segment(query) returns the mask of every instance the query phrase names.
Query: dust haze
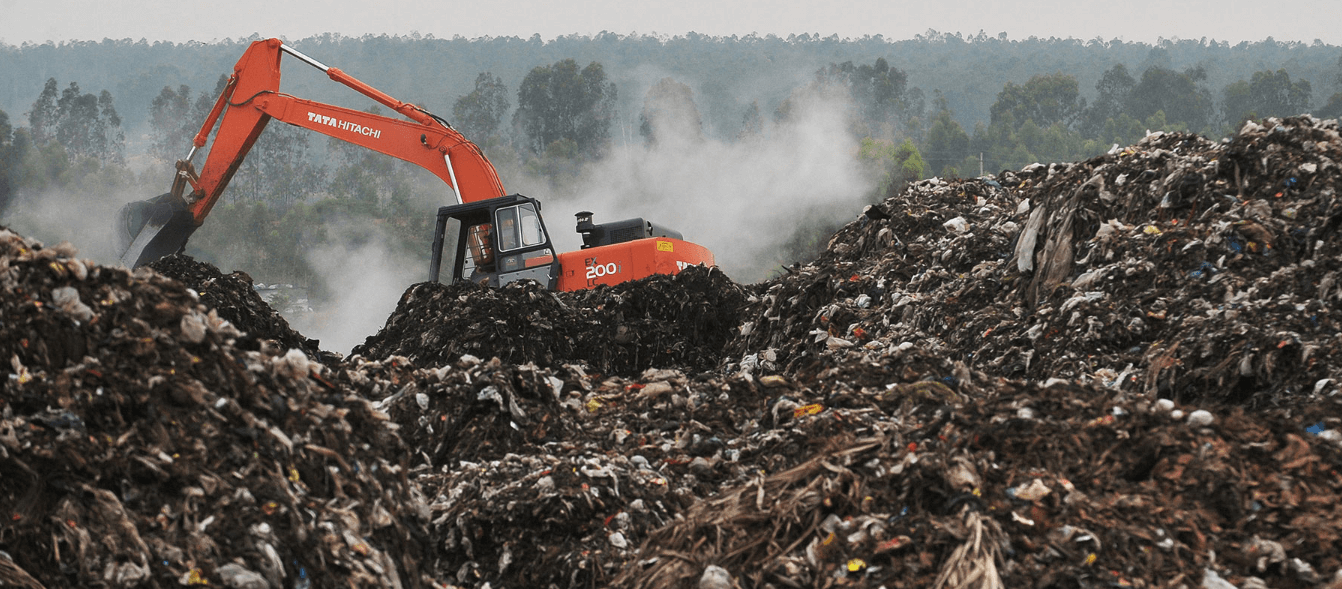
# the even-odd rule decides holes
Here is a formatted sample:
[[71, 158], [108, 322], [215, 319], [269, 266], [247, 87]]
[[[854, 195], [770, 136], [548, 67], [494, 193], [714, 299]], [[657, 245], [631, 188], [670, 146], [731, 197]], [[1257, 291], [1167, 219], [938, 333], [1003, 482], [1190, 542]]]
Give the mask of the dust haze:
[[[847, 130], [845, 104], [830, 97], [795, 96], [791, 117], [775, 122], [766, 109], [760, 133], [730, 141], [705, 136], [696, 110], [664, 109], [650, 122], [656, 140], [646, 144], [637, 136], [613, 146], [606, 159], [587, 165], [577, 178], [556, 188], [543, 179], [521, 175], [517, 170], [502, 170], [506, 187], [542, 199], [546, 221], [558, 251], [575, 251], [582, 243], [573, 228], [574, 212], [592, 210], [598, 224], [638, 216], [680, 231], [687, 240], [709, 247], [721, 268], [740, 283], [758, 281], [792, 260], [783, 260], [778, 251], [801, 227], [844, 220], [856, 214], [872, 184], [855, 159], [858, 142]], [[429, 236], [425, 236], [422, 254], [407, 255], [392, 245], [394, 240], [375, 225], [351, 221], [326, 227], [328, 244], [303, 252], [314, 274], [310, 288], [327, 294], [314, 311], [285, 314], [294, 329], [321, 341], [321, 348], [346, 354], [383, 326], [405, 289], [426, 277]], [[3, 223], [48, 245], [70, 240], [82, 255], [105, 265], [117, 265], [120, 251], [113, 224], [122, 205], [157, 195], [163, 187], [128, 181], [113, 190], [29, 193], [13, 203]], [[217, 251], [215, 263], [225, 273], [235, 270], [256, 271], [239, 265], [236, 251]], [[432, 198], [445, 202], [437, 185]]]
[[45, 190], [30, 194], [22, 194], [12, 203], [1, 223], [26, 236], [39, 240], [48, 247], [67, 240], [79, 250], [79, 257], [95, 260], [101, 265], [119, 266], [120, 244], [115, 227], [121, 208], [129, 202], [148, 199], [162, 192], [145, 187], [122, 187], [110, 190], [81, 190], [77, 191]]
[[[608, 157], [588, 167], [575, 183], [548, 194], [539, 186], [528, 194], [539, 197], [544, 204], [545, 221], [560, 252], [580, 248], [580, 237], [571, 229], [574, 212], [593, 211], [596, 224], [638, 216], [681, 232], [687, 240], [709, 247], [721, 269], [738, 282], [757, 282], [790, 261], [779, 258], [779, 249], [800, 227], [850, 218], [858, 213], [873, 182], [857, 163], [858, 142], [846, 129], [846, 105], [830, 96], [803, 95], [795, 96], [791, 118], [775, 123], [767, 111], [761, 114], [765, 120], [760, 134], [732, 142], [703, 136], [693, 113], [670, 111], [650, 121], [656, 141], [649, 145], [633, 143], [615, 146]], [[524, 184], [542, 184], [531, 179]]]
[[[718, 266], [740, 283], [765, 279], [781, 262], [778, 251], [799, 227], [854, 217], [873, 183], [856, 161], [857, 141], [847, 130], [845, 103], [833, 96], [795, 95], [793, 114], [786, 122], [765, 122], [760, 134], [733, 142], [705, 137], [693, 111], [668, 109], [651, 122], [656, 140], [650, 146], [635, 142], [613, 147], [608, 157], [587, 166], [573, 183], [553, 189], [544, 179], [522, 176], [517, 169], [501, 170], [506, 187], [541, 199], [544, 217], [558, 251], [579, 250], [581, 237], [573, 230], [574, 212], [592, 210], [598, 223], [639, 216], [680, 231], [685, 238], [713, 250]], [[328, 228], [329, 244], [306, 253], [306, 257], [329, 298], [316, 313], [288, 317], [295, 330], [320, 341], [323, 349], [345, 353], [381, 328], [408, 286], [425, 280], [430, 236], [426, 236], [421, 255], [406, 257], [395, 250], [376, 226], [346, 224]], [[440, 190], [432, 190], [433, 197], [447, 204]]]
[[425, 279], [427, 262], [421, 264], [419, 258], [408, 258], [394, 250], [388, 237], [374, 226], [343, 223], [327, 228], [330, 243], [307, 251], [305, 256], [322, 290], [329, 294], [315, 313], [294, 314], [287, 317], [293, 328], [308, 337], [320, 340], [322, 349], [347, 354], [352, 348], [380, 330], [395, 309], [401, 295], [409, 286]]

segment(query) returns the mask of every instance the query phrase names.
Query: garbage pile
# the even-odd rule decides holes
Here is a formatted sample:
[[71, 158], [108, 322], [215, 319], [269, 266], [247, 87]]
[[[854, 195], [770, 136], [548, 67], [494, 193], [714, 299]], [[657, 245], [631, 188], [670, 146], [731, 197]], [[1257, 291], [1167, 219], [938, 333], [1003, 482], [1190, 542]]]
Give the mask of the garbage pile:
[[338, 359], [332, 354], [321, 350], [319, 341], [305, 337], [293, 329], [282, 315], [266, 303], [253, 286], [252, 278], [244, 272], [236, 271], [226, 275], [212, 265], [200, 262], [188, 255], [179, 253], [151, 262], [149, 266], [162, 275], [179, 281], [196, 292], [202, 302], [240, 330], [243, 334], [235, 342], [236, 347], [246, 350], [258, 350], [264, 342], [282, 351], [298, 348], [313, 358], [330, 364]]
[[[653, 533], [677, 520], [700, 501], [811, 459], [837, 436], [844, 437], [882, 420], [880, 409], [851, 390], [812, 390], [780, 376], [750, 377], [651, 369], [635, 378], [594, 377], [575, 364], [554, 371], [530, 365], [514, 366], [467, 357], [456, 365], [437, 369], [412, 369], [395, 359], [373, 366], [361, 379], [391, 378], [404, 385], [379, 403], [398, 422], [407, 441], [421, 449], [414, 459], [420, 485], [433, 513], [431, 536], [442, 540], [441, 576], [463, 586], [609, 586], [653, 549], [642, 546]], [[953, 365], [915, 351], [871, 371], [895, 380], [952, 372]], [[851, 422], [828, 418], [837, 409]]]
[[829, 429], [844, 431], [806, 453], [807, 461], [785, 470], [760, 471], [756, 479], [705, 497], [644, 539], [636, 559], [621, 568], [613, 587], [1019, 587], [1143, 587], [1166, 586], [1241, 587], [1317, 587], [1342, 583], [1339, 534], [1338, 418], [1332, 418], [1328, 437], [1306, 434], [1295, 421], [1237, 410], [1221, 414], [1125, 397], [1121, 392], [1064, 384], [1048, 387], [1001, 382], [988, 387], [986, 398], [946, 407], [905, 398], [893, 407], [890, 396], [877, 394], [873, 406], [834, 408], [799, 418], [780, 434]]
[[1226, 144], [1187, 134], [1154, 134], [1131, 147], [1075, 164], [1034, 165], [995, 177], [956, 181], [926, 180], [875, 207], [835, 235], [823, 257], [777, 281], [761, 285], [728, 352], [748, 365], [773, 356], [780, 371], [818, 373], [836, 362], [877, 356], [893, 349], [915, 347], [943, 354], [993, 375], [1042, 381], [1058, 378], [1182, 400], [1276, 407], [1336, 392], [1342, 377], [1342, 340], [1338, 339], [1341, 259], [1336, 230], [1342, 218], [1337, 191], [1342, 184], [1342, 147], [1337, 123], [1303, 117], [1248, 125]]
[[182, 284], [144, 268], [132, 273], [82, 260], [67, 242], [50, 248], [0, 228], [0, 356], [9, 368], [0, 399], [0, 545], [7, 559], [48, 587], [127, 587], [211, 584], [235, 587], [423, 587], [431, 541], [423, 536], [428, 510], [403, 470], [405, 449], [385, 414], [326, 380], [329, 371], [297, 349], [278, 354], [237, 348], [241, 333]]
[[632, 375], [651, 367], [703, 370], [715, 368], [739, 320], [737, 315], [746, 294], [717, 268], [692, 267], [674, 276], [656, 275], [635, 282], [571, 293], [549, 291], [532, 281], [512, 283], [495, 290], [468, 283], [450, 286], [433, 283], [419, 283], [405, 292], [383, 329], [351, 352], [375, 360], [394, 355], [405, 356], [419, 365], [436, 366], [454, 362], [464, 354], [487, 359], [496, 357], [507, 363], [533, 362], [548, 368], [581, 361], [599, 373]]
[[1342, 491], [1342, 406], [1334, 397], [1304, 412], [1234, 408], [1214, 411], [1095, 386], [1056, 382], [1050, 386], [996, 378], [915, 348], [864, 362], [839, 364], [835, 373], [818, 379], [651, 370], [636, 378], [591, 377], [575, 364], [556, 370], [467, 357], [448, 367], [415, 369], [403, 357], [362, 365], [337, 377], [381, 389], [379, 406], [396, 420], [415, 451], [411, 468], [431, 510], [429, 536], [439, 540], [438, 576], [455, 586], [695, 587], [710, 572], [742, 587], [792, 586], [929, 587], [980, 574], [1009, 586], [1151, 586], [1182, 578], [1189, 586], [1214, 577], [1242, 586], [1319, 587], [1342, 569], [1342, 514], [1334, 508]]
[[1337, 124], [1303, 117], [1248, 125], [1227, 143], [1168, 133], [1081, 163], [1040, 165], [971, 180], [928, 180], [871, 208], [835, 235], [822, 257], [771, 281], [743, 288], [705, 268], [577, 293], [552, 293], [528, 282], [497, 289], [421, 284], [409, 288], [385, 327], [347, 358], [323, 367], [299, 349], [243, 348], [248, 337], [202, 301], [211, 290], [242, 307], [245, 280], [222, 281], [205, 269], [166, 270], [213, 279], [194, 292], [147, 269], [130, 274], [78, 261], [68, 246], [45, 247], [7, 232], [0, 252], [0, 356], [12, 365], [0, 401], [0, 552], [2, 580], [26, 571], [48, 587], [210, 584], [237, 587], [337, 586], [726, 588], [834, 587], [1342, 587], [1342, 396], [1338, 395], [1338, 191], [1342, 145]]

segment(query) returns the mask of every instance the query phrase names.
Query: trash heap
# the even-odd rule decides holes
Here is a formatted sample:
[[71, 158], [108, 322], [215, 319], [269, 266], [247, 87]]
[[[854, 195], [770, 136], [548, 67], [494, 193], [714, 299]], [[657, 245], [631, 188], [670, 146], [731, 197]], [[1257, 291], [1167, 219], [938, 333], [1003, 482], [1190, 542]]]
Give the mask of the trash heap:
[[183, 285], [145, 268], [132, 273], [79, 259], [69, 243], [48, 247], [0, 228], [0, 354], [10, 369], [0, 397], [0, 511], [5, 521], [0, 541], [7, 558], [48, 587], [127, 587], [211, 584], [239, 587], [423, 586], [430, 541], [422, 535], [428, 510], [404, 472], [405, 449], [389, 420], [366, 400], [335, 387], [325, 378], [328, 371], [295, 348], [281, 355], [238, 349], [239, 331]]
[[1075, 164], [1032, 165], [1017, 173], [959, 181], [927, 180], [880, 204], [835, 235], [823, 257], [759, 288], [729, 353], [748, 366], [774, 356], [779, 370], [817, 374], [836, 362], [878, 357], [894, 349], [914, 347], [940, 353], [995, 376], [1043, 381], [1058, 378], [1183, 400], [1273, 407], [1336, 391], [1342, 376], [1338, 279], [1342, 250], [1334, 233], [1341, 221], [1342, 149], [1337, 123], [1303, 117], [1248, 125], [1226, 144], [1187, 134], [1153, 134], [1134, 146]]
[[548, 368], [581, 361], [602, 374], [635, 375], [650, 367], [704, 370], [715, 368], [738, 323], [738, 312], [746, 294], [717, 268], [695, 267], [673, 276], [657, 275], [635, 282], [571, 293], [547, 291], [535, 282], [512, 283], [495, 290], [468, 283], [450, 286], [433, 283], [418, 283], [405, 292], [383, 329], [352, 350], [352, 354], [378, 359], [395, 355], [404, 356], [422, 367], [454, 363], [463, 353], [486, 359], [496, 357], [507, 363], [533, 362]]
[[0, 551], [0, 580], [26, 570], [48, 587], [210, 584], [238, 587], [334, 586], [740, 588], [791, 587], [1342, 587], [1342, 397], [1338, 393], [1338, 191], [1342, 145], [1337, 124], [1303, 117], [1248, 125], [1227, 143], [1167, 133], [1081, 163], [1041, 165], [974, 180], [926, 180], [871, 208], [835, 235], [823, 256], [771, 281], [743, 288], [704, 268], [576, 293], [553, 293], [525, 283], [499, 289], [421, 284], [409, 288], [385, 327], [347, 358], [323, 367], [298, 350], [242, 349], [246, 337], [202, 302], [211, 289], [241, 301], [244, 281], [215, 281], [193, 292], [146, 269], [133, 275], [76, 260], [69, 247], [46, 248], [6, 232], [0, 255], [0, 358], [13, 358], [0, 401]]
[[556, 370], [465, 357], [450, 367], [414, 368], [403, 357], [365, 363], [336, 377], [373, 388], [415, 451], [411, 470], [432, 511], [429, 536], [439, 540], [437, 575], [455, 586], [695, 587], [713, 572], [746, 587], [789, 586], [930, 587], [980, 574], [1011, 586], [1152, 586], [1174, 580], [1226, 579], [1240, 586], [1319, 587], [1342, 569], [1342, 514], [1335, 507], [1342, 491], [1342, 406], [1334, 397], [1305, 411], [1206, 409], [1087, 384], [1040, 384], [996, 378], [915, 348], [867, 362], [840, 364], [836, 374], [809, 382], [784, 376], [650, 370], [636, 378], [591, 377], [575, 364]]
[[856, 404], [796, 418], [780, 435], [801, 437], [799, 431], [839, 430], [805, 452], [806, 462], [783, 470], [760, 470], [756, 479], [704, 497], [648, 536], [609, 587], [728, 587], [723, 578], [742, 587], [1038, 587], [1061, 586], [1096, 587], [1317, 587], [1342, 582], [1339, 528], [1339, 420], [1334, 416], [1328, 436], [1309, 435], [1293, 420], [1236, 410], [1216, 413], [1130, 398], [1119, 392], [1066, 384], [1049, 387], [996, 382], [985, 397], [949, 406], [917, 401], [913, 387], [903, 382], [904, 394], [875, 394], [870, 405]]
[[258, 350], [263, 343], [276, 347], [281, 351], [298, 348], [312, 357], [330, 364], [338, 359], [332, 354], [321, 350], [319, 341], [305, 337], [291, 328], [287, 320], [265, 302], [253, 286], [252, 278], [244, 272], [236, 271], [226, 275], [213, 266], [196, 260], [188, 255], [179, 253], [151, 262], [149, 266], [162, 275], [179, 281], [196, 292], [203, 304], [216, 311], [221, 318], [231, 323], [243, 333], [235, 342], [236, 347], [247, 350]]
[[[609, 586], [653, 548], [638, 548], [653, 534], [705, 499], [808, 460], [838, 437], [886, 419], [873, 402], [846, 391], [806, 389], [780, 376], [750, 377], [651, 369], [635, 378], [594, 377], [575, 364], [556, 370], [465, 357], [456, 365], [435, 369], [414, 369], [398, 358], [363, 365], [360, 378], [372, 383], [387, 378], [403, 384], [379, 403], [398, 422], [407, 441], [419, 448], [412, 469], [433, 513], [430, 536], [441, 539], [440, 577], [463, 586]], [[939, 359], [912, 352], [884, 367], [870, 367], [868, 378], [882, 382], [951, 372], [954, 367]], [[835, 409], [852, 421], [829, 419]], [[927, 390], [933, 400], [945, 389]]]

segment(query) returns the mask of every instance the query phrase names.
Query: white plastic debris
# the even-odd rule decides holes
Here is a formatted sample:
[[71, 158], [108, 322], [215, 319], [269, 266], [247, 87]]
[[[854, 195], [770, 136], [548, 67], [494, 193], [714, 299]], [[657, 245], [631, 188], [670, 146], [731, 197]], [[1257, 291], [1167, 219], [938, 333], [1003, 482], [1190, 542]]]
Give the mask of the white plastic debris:
[[709, 565], [705, 569], [698, 583], [698, 589], [732, 589], [731, 574], [725, 569], [716, 565]]
[[1188, 415], [1188, 422], [1191, 426], [1200, 427], [1206, 427], [1211, 425], [1215, 421], [1214, 417], [1209, 411], [1203, 410], [1197, 410]]
[[203, 317], [198, 313], [189, 313], [182, 316], [180, 323], [180, 329], [182, 333], [182, 339], [187, 342], [195, 344], [201, 343], [205, 338], [207, 331], [207, 327]]
[[942, 224], [943, 226], [958, 233], [963, 233], [969, 230], [969, 222], [963, 217], [956, 217]]
[[1024, 500], [1033, 501], [1040, 499], [1048, 495], [1053, 491], [1039, 478], [1035, 478], [1032, 482], [1027, 485], [1022, 485], [1012, 490], [1014, 497]]
[[217, 572], [225, 586], [235, 589], [268, 589], [270, 586], [267, 580], [261, 575], [235, 563], [228, 563], [218, 568]]
[[89, 321], [93, 316], [95, 312], [80, 300], [80, 296], [78, 292], [75, 288], [67, 286], [53, 289], [51, 296], [54, 304], [63, 311], [79, 321]]
[[1204, 577], [1201, 586], [1204, 589], [1239, 589], [1221, 577], [1213, 570], [1208, 568], [1204, 570]]

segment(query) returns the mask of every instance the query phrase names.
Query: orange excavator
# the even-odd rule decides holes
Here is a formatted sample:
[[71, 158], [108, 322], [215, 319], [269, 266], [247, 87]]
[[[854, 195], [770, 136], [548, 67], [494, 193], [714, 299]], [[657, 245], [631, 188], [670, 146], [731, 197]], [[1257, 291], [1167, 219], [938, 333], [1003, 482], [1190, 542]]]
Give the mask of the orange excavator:
[[[276, 39], [254, 41], [237, 63], [227, 84], [195, 137], [189, 155], [176, 163], [177, 172], [168, 194], [126, 205], [120, 213], [121, 261], [127, 267], [137, 267], [182, 250], [193, 232], [202, 224], [271, 118], [340, 139], [424, 167], [452, 188], [457, 204], [439, 208], [432, 245], [429, 280], [447, 283], [470, 281], [496, 287], [518, 280], [533, 279], [552, 289], [575, 290], [638, 279], [655, 274], [673, 274], [690, 265], [715, 265], [711, 251], [683, 239], [680, 233], [639, 218], [594, 225], [590, 211], [577, 214], [577, 229], [584, 243], [579, 251], [556, 254], [535, 198], [506, 193], [495, 169], [479, 148], [444, 120], [413, 104], [402, 102], [333, 67], [324, 65]], [[409, 119], [393, 118], [298, 98], [280, 91], [280, 60], [286, 53]], [[218, 128], [204, 165], [198, 174], [191, 160], [206, 144], [217, 122]]]

